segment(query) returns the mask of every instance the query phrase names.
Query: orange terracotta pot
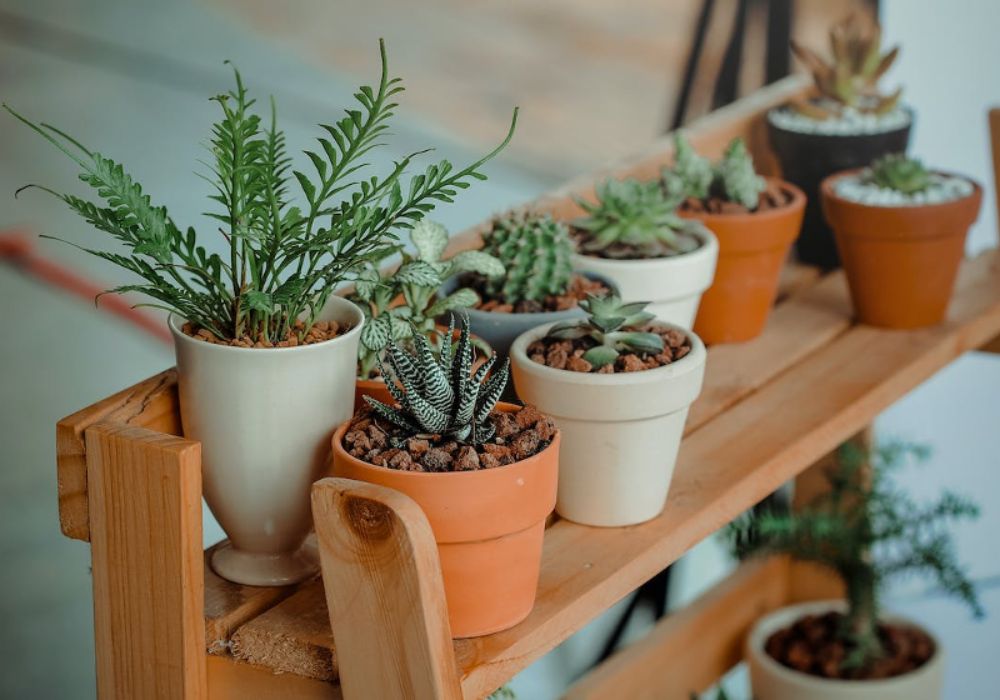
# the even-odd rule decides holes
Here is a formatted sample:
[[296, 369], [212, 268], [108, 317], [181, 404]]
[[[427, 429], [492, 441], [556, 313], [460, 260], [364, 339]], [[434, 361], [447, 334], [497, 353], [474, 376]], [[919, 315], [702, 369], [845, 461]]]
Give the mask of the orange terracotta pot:
[[776, 297], [780, 273], [792, 244], [799, 235], [806, 202], [806, 196], [794, 185], [769, 177], [792, 197], [787, 206], [758, 213], [736, 214], [680, 214], [685, 217], [699, 220], [716, 235], [719, 245], [719, 256], [713, 283], [702, 297], [693, 330], [707, 344], [747, 341], [758, 336], [763, 330]]
[[860, 322], [882, 328], [907, 329], [935, 325], [944, 318], [964, 251], [967, 232], [978, 216], [982, 197], [982, 188], [973, 181], [973, 193], [963, 198], [937, 204], [902, 206], [875, 206], [847, 200], [837, 195], [834, 188], [837, 179], [859, 172], [852, 170], [829, 176], [821, 185], [823, 211], [834, 232], [842, 263], [846, 273], [853, 303]]
[[[527, 617], [533, 607], [537, 587], [546, 517], [554, 510], [557, 489], [559, 433], [546, 449], [530, 458], [507, 466], [468, 472], [431, 473], [398, 471], [369, 464], [350, 456], [342, 446], [347, 427], [345, 423], [336, 432], [333, 439], [333, 471], [335, 476], [373, 483], [395, 489], [414, 499], [426, 514], [437, 541], [452, 634], [459, 638], [485, 635], [512, 627]], [[498, 404], [499, 410], [512, 411], [520, 408], [511, 404]]]

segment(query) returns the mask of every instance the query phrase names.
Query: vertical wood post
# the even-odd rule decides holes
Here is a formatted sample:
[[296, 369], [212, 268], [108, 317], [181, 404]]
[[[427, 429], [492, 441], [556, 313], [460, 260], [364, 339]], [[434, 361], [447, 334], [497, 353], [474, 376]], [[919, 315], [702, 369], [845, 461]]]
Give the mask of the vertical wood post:
[[315, 483], [312, 492], [312, 507], [321, 558], [323, 580], [344, 697], [348, 700], [456, 699], [462, 697], [452, 643], [437, 548], [428, 521], [419, 506], [406, 495], [387, 488], [346, 479], [326, 478]]
[[201, 512], [201, 444], [131, 426], [98, 424], [86, 430], [90, 532], [93, 578], [98, 697], [102, 700], [200, 700], [207, 697], [204, 613], [204, 579]]

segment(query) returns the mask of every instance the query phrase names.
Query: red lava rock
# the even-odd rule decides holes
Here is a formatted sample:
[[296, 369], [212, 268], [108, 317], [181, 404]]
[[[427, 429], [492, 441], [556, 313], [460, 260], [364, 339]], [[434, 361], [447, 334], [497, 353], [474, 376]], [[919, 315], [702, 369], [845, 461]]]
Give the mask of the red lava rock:
[[596, 345], [595, 341], [587, 337], [574, 340], [540, 339], [528, 345], [527, 354], [532, 361], [557, 369], [581, 372], [595, 372], [603, 374], [618, 372], [632, 372], [653, 369], [676, 361], [687, 355], [691, 349], [690, 338], [680, 330], [649, 325], [639, 330], [656, 333], [664, 339], [664, 350], [654, 355], [623, 353], [615, 362], [601, 367], [595, 370], [592, 364], [583, 359], [585, 352]]
[[421, 462], [427, 471], [448, 471], [452, 464], [453, 460], [452, 456], [443, 450], [435, 448], [430, 448], [423, 456]]
[[475, 290], [483, 301], [476, 307], [480, 310], [498, 313], [532, 313], [568, 310], [576, 307], [581, 300], [586, 299], [589, 294], [601, 296], [610, 290], [601, 282], [578, 275], [573, 276], [565, 293], [557, 295], [549, 295], [539, 301], [533, 300], [522, 300], [513, 305], [502, 300], [490, 299], [483, 279], [473, 274], [463, 278], [462, 283]]
[[430, 449], [430, 444], [428, 440], [424, 439], [411, 438], [407, 442], [407, 448], [410, 453], [415, 456], [419, 456], [422, 455]]
[[537, 433], [533, 429], [522, 432], [513, 439], [511, 445], [514, 454], [515, 462], [534, 455], [538, 450], [541, 441]]
[[458, 452], [454, 465], [454, 471], [469, 471], [479, 469], [481, 465], [479, 456], [474, 447], [470, 446], [463, 446]]
[[295, 347], [299, 345], [318, 343], [332, 339], [349, 328], [340, 326], [336, 321], [327, 322], [323, 321], [315, 323], [308, 331], [302, 322], [298, 320], [293, 328], [289, 330], [288, 335], [280, 340], [268, 339], [261, 334], [254, 338], [248, 335], [233, 339], [220, 339], [207, 329], [194, 327], [192, 323], [186, 323], [181, 327], [184, 333], [199, 340], [215, 344], [249, 348]]
[[570, 371], [581, 372], [591, 372], [594, 366], [589, 362], [581, 357], [574, 354], [574, 356], [569, 358], [564, 368]]
[[509, 413], [499, 413], [494, 419], [494, 424], [496, 428], [496, 436], [500, 438], [507, 438], [517, 433], [520, 429], [516, 419]]
[[622, 366], [622, 370], [625, 372], [630, 372], [641, 371], [647, 369], [646, 363], [638, 356], [632, 353], [621, 356]]
[[395, 454], [388, 460], [388, 467], [404, 471], [412, 471], [416, 470], [416, 466], [408, 452], [403, 450], [397, 450]]

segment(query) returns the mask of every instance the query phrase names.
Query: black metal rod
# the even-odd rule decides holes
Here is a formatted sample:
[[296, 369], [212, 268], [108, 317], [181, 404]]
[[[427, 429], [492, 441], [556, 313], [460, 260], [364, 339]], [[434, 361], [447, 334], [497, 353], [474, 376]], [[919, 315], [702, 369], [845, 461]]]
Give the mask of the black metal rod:
[[674, 113], [669, 130], [676, 130], [683, 125], [690, 100], [694, 81], [703, 50], [714, 6], [714, 0], [704, 0], [696, 22], [693, 41], [685, 67], [681, 89], [674, 107]]

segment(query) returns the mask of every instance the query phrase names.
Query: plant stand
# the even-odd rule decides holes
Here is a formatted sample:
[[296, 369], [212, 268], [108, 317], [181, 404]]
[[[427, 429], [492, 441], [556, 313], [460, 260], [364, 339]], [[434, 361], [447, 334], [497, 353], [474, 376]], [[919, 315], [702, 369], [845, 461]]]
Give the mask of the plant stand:
[[[818, 487], [817, 469], [838, 444], [865, 431], [876, 415], [967, 350], [984, 347], [1000, 335], [1000, 254], [993, 250], [963, 264], [945, 324], [909, 333], [853, 325], [844, 275], [789, 265], [779, 302], [763, 335], [750, 343], [710, 348], [704, 391], [691, 410], [667, 506], [659, 517], [636, 527], [599, 529], [556, 520], [547, 530], [536, 606], [528, 618], [511, 630], [475, 639], [451, 640], [434, 540], [421, 510], [402, 493], [339, 478], [318, 481], [311, 496], [324, 576], [290, 588], [253, 588], [229, 583], [214, 575], [202, 550], [200, 444], [181, 437], [175, 374], [171, 369], [60, 421], [57, 428], [60, 516], [64, 534], [92, 544], [98, 689], [100, 698], [481, 698], [493, 691], [726, 523], [792, 478], [799, 500]], [[571, 698], [637, 697], [684, 698], [707, 687], [741, 659], [742, 638], [756, 616], [787, 603], [838, 594], [829, 577], [807, 566], [776, 559], [746, 564], [690, 606], [663, 619], [648, 636], [609, 659], [568, 691]], [[764, 144], [763, 112], [803, 90], [804, 81], [792, 77], [704, 118], [687, 130], [696, 149], [715, 157], [733, 136], [744, 135], [764, 169], [771, 160]], [[643, 158], [576, 182], [536, 203], [564, 217], [576, 207], [569, 194], [590, 195], [594, 181], [612, 174], [654, 178], [671, 153], [666, 139]], [[457, 238], [455, 246], [474, 246], [474, 231]]]

